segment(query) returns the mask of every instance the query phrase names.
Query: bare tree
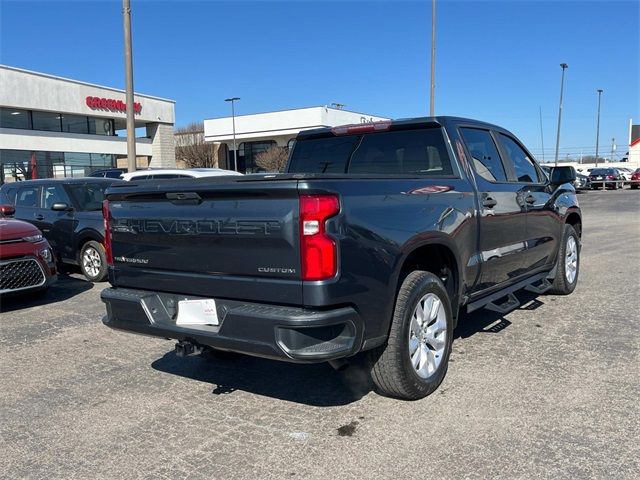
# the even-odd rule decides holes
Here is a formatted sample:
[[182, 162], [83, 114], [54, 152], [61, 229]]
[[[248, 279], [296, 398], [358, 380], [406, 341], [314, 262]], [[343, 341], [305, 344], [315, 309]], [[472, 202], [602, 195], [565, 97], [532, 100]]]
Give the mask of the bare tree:
[[284, 147], [273, 146], [267, 150], [256, 155], [255, 161], [258, 166], [268, 172], [282, 172], [286, 165], [288, 158], [288, 150]]
[[184, 163], [187, 168], [213, 168], [218, 167], [217, 148], [211, 143], [205, 142], [204, 133], [204, 127], [203, 123], [192, 123], [184, 127], [176, 128], [174, 135], [176, 152], [176, 160]]

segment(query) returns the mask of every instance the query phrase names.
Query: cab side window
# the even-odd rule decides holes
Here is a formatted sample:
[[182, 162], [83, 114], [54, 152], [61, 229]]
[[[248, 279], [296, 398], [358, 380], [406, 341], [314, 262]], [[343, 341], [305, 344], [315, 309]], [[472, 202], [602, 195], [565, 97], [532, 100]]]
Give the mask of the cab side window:
[[475, 128], [465, 128], [460, 129], [463, 138], [472, 157], [472, 161], [474, 168], [478, 175], [491, 182], [507, 182], [507, 178], [503, 163], [491, 134], [486, 130]]
[[540, 183], [543, 181], [539, 173], [532, 160], [524, 150], [510, 137], [500, 133], [498, 137], [501, 144], [507, 154], [507, 160], [510, 161], [513, 166], [517, 181], [521, 183]]
[[25, 207], [37, 207], [39, 202], [38, 201], [38, 187], [23, 187], [18, 190], [16, 197], [16, 206]]

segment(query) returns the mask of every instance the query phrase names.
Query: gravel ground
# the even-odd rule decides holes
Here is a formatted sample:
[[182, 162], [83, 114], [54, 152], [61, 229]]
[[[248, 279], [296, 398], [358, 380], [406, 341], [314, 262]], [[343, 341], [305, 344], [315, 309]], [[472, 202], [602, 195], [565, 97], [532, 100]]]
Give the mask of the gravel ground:
[[0, 319], [0, 478], [217, 478], [222, 479], [315, 478], [638, 478], [640, 474], [640, 361], [640, 283], [637, 269], [640, 262], [640, 191], [589, 192], [579, 196], [585, 221], [580, 282], [573, 295], [566, 297], [520, 295], [524, 306], [504, 316], [483, 310], [464, 317], [456, 333], [449, 372], [439, 391], [419, 402], [405, 402], [384, 398], [372, 392], [366, 377], [353, 367], [337, 373], [326, 364], [303, 366], [246, 357], [176, 358], [172, 342], [112, 331], [101, 324], [104, 308], [98, 297], [105, 284], [91, 285], [76, 274], [63, 276], [44, 298], [2, 300]]

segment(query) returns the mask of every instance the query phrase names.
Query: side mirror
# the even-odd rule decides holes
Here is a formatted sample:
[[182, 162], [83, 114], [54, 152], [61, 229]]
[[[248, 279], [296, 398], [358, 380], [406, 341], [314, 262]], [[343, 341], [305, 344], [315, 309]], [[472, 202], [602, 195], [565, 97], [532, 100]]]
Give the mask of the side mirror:
[[56, 211], [68, 211], [72, 209], [67, 203], [61, 202], [59, 203], [55, 203], [51, 206], [51, 210]]
[[571, 183], [576, 180], [577, 175], [574, 167], [568, 166], [563, 166], [559, 167], [552, 167], [550, 177], [550, 183], [553, 185], [559, 185], [567, 183]]
[[15, 208], [13, 205], [3, 204], [4, 205], [0, 205], [0, 217], [9, 217], [14, 215], [15, 213]]

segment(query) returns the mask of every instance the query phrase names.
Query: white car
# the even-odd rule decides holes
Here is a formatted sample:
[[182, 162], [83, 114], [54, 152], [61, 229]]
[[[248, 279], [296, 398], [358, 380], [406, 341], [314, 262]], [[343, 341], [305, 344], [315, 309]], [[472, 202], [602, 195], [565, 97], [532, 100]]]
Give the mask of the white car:
[[188, 178], [198, 178], [224, 176], [237, 176], [242, 174], [238, 172], [216, 168], [195, 168], [191, 169], [158, 169], [138, 170], [134, 172], [124, 173], [120, 178], [126, 181], [139, 180], [165, 179]]
[[632, 174], [633, 176], [633, 170], [623, 167], [618, 167], [618, 169], [625, 182], [629, 182], [631, 179]]

